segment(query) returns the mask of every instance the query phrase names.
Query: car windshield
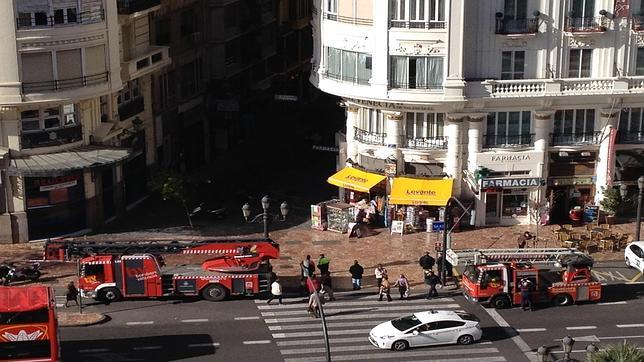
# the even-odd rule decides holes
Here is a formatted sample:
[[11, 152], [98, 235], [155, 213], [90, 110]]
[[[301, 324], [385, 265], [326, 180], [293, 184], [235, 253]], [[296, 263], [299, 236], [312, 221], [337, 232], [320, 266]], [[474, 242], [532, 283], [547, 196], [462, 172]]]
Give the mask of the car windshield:
[[463, 275], [473, 283], [478, 283], [479, 276], [480, 274], [480, 270], [473, 265], [469, 265], [465, 267], [463, 274]]
[[411, 316], [407, 316], [392, 320], [391, 322], [393, 326], [397, 329], [401, 331], [404, 331], [414, 327], [420, 325], [421, 323], [415, 315], [409, 315]]
[[476, 316], [474, 314], [468, 313], [457, 313], [457, 315], [459, 315], [461, 319], [471, 321], [480, 322], [480, 319]]

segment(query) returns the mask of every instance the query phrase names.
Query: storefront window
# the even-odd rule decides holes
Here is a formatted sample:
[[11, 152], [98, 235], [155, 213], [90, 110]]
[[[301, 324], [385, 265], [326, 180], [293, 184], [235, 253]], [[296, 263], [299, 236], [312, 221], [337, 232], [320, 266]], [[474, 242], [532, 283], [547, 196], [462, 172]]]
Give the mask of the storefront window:
[[385, 125], [384, 116], [380, 110], [364, 108], [362, 108], [359, 113], [358, 128], [368, 132], [377, 133], [384, 133], [385, 129]]
[[503, 216], [527, 216], [528, 195], [526, 194], [507, 194], [503, 196]]
[[441, 137], [443, 136], [444, 120], [444, 113], [422, 113], [418, 112], [416, 113], [408, 112], [406, 116], [406, 134], [408, 138], [428, 138]]
[[78, 125], [77, 124], [77, 116], [76, 112], [77, 108], [75, 104], [69, 104], [58, 107], [53, 107], [36, 110], [26, 110], [21, 112], [21, 117], [22, 131], [26, 132], [33, 131], [49, 130]]

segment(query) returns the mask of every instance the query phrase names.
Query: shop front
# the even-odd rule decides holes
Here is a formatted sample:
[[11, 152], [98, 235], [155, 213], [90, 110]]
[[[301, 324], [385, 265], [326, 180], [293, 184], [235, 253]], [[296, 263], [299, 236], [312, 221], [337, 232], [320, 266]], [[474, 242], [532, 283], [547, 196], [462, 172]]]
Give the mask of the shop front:
[[549, 222], [556, 224], [567, 224], [578, 221], [579, 210], [583, 210], [584, 206], [589, 205], [594, 203], [595, 185], [595, 166], [596, 152], [582, 151], [584, 152], [565, 152], [551, 153], [550, 156], [548, 184], [546, 195], [550, 205], [550, 217]]
[[416, 229], [425, 229], [427, 224], [427, 220], [442, 220], [441, 209], [443, 209], [452, 195], [453, 179], [436, 179], [401, 177], [394, 177], [388, 204], [388, 219], [399, 221], [404, 221], [405, 225], [410, 225]]

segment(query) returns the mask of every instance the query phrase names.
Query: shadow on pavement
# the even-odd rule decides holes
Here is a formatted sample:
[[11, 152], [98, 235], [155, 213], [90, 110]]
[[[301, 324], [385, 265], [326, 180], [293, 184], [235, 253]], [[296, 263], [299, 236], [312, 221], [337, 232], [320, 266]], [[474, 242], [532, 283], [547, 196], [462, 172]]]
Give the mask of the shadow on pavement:
[[216, 354], [217, 348], [209, 334], [187, 334], [185, 335], [172, 335], [110, 339], [67, 341], [61, 343], [62, 358], [66, 361], [81, 361], [85, 362], [94, 361], [156, 361], [160, 362], [167, 361], [173, 361]]
[[611, 284], [602, 286], [602, 297], [601, 302], [606, 303], [623, 301], [636, 299], [644, 297], [644, 284]]
[[492, 327], [482, 327], [483, 334], [483, 338], [492, 342], [506, 339], [511, 338], [519, 334], [511, 327], [504, 327], [494, 326]]

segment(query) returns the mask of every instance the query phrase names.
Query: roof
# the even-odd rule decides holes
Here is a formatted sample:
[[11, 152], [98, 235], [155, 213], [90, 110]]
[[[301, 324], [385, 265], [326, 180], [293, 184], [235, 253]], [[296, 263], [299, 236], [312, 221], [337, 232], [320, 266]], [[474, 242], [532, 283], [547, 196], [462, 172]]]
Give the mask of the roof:
[[50, 300], [49, 287], [42, 285], [38, 285], [36, 286], [14, 287], [0, 287], [0, 312], [5, 312], [28, 311], [41, 309], [49, 306]]
[[61, 152], [26, 156], [19, 158], [12, 158], [7, 172], [11, 176], [48, 177], [56, 176], [68, 173], [68, 172], [102, 166], [118, 162], [127, 158], [130, 154], [130, 149], [89, 145]]
[[413, 314], [423, 323], [426, 323], [439, 319], [447, 317], [449, 318], [460, 319], [460, 318], [456, 312], [451, 310], [431, 310], [427, 311], [419, 312]]

